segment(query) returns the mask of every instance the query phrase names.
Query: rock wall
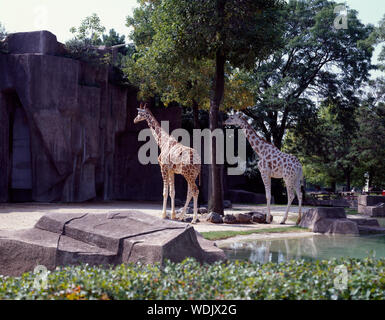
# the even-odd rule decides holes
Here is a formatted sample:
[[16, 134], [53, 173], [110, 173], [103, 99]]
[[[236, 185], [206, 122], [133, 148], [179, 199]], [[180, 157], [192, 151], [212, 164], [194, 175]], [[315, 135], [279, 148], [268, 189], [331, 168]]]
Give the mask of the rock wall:
[[[64, 57], [64, 46], [56, 41], [56, 36], [47, 31], [12, 34], [7, 38], [9, 53], [0, 55], [0, 202], [12, 201], [75, 202], [97, 199], [102, 200], [117, 199], [132, 200], [137, 199], [158, 200], [162, 198], [161, 174], [158, 165], [141, 165], [137, 158], [137, 152], [142, 142], [138, 142], [137, 134], [145, 125], [134, 125], [133, 121], [139, 103], [136, 98], [137, 92], [135, 88], [114, 82], [114, 70], [104, 65], [94, 65]], [[30, 144], [30, 158], [25, 155], [21, 162], [31, 166], [31, 189], [23, 190], [16, 190], [11, 186], [12, 177], [15, 173], [12, 160], [17, 149], [14, 145], [13, 133], [18, 131], [14, 117], [20, 107], [24, 112], [29, 130]], [[153, 109], [154, 113], [159, 119], [170, 120], [170, 130], [180, 127], [181, 111], [177, 106], [164, 109]], [[177, 196], [184, 200], [186, 189], [181, 179], [177, 179]], [[12, 195], [17, 191], [24, 191], [13, 199]]]

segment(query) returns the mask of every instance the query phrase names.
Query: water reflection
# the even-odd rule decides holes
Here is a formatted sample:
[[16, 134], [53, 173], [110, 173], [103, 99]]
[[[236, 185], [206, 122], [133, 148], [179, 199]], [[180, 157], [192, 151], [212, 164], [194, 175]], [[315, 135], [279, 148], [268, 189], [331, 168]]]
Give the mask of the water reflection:
[[293, 259], [318, 260], [343, 257], [362, 258], [369, 256], [374, 256], [380, 258], [385, 258], [385, 236], [370, 236], [362, 237], [317, 235], [317, 236], [295, 239], [273, 240], [260, 240], [249, 242], [239, 242], [233, 243], [223, 248], [230, 260], [248, 260], [252, 262], [264, 263], [271, 262], [282, 262]]

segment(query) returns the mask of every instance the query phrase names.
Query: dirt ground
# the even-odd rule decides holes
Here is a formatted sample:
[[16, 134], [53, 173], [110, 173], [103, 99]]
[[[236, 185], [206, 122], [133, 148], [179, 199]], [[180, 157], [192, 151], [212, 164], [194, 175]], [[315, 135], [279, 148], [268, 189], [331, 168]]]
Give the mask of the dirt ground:
[[[82, 213], [103, 213], [113, 211], [121, 211], [136, 210], [159, 217], [161, 216], [161, 203], [153, 202], [133, 202], [116, 201], [99, 203], [94, 202], [77, 204], [39, 203], [0, 204], [0, 230], [14, 230], [32, 228], [39, 218], [48, 212], [63, 213], [81, 212]], [[240, 224], [234, 225], [224, 224], [216, 225], [205, 221], [205, 217], [197, 216], [201, 220], [193, 227], [199, 232], [233, 230], [235, 231], [259, 229], [274, 228], [280, 227], [280, 223], [286, 208], [285, 206], [272, 206], [271, 211], [274, 219], [272, 224]], [[255, 211], [266, 212], [266, 207], [258, 205], [253, 205], [233, 204], [233, 208], [225, 210], [225, 213], [231, 213]], [[287, 226], [294, 225], [297, 217], [298, 207], [293, 205], [290, 210], [289, 217], [286, 224]], [[305, 206], [304, 210], [308, 210]]]

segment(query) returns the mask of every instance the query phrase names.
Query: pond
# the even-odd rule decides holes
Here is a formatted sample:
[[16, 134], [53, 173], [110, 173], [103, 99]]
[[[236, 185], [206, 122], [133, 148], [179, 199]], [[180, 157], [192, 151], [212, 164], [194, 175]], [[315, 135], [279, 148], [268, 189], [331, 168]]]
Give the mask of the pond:
[[258, 240], [232, 243], [223, 248], [229, 260], [247, 260], [260, 263], [274, 262], [278, 263], [293, 259], [316, 260], [320, 260], [343, 257], [364, 258], [369, 256], [379, 258], [385, 258], [385, 235], [359, 236], [338, 236], [316, 235], [314, 236], [301, 238], [269, 240]]

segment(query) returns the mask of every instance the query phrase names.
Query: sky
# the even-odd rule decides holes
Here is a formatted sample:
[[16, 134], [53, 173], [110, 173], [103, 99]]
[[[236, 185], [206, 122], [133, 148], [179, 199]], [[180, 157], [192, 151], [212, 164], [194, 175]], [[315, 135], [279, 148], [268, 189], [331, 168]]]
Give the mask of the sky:
[[[5, 27], [8, 32], [18, 32], [40, 30], [48, 30], [55, 34], [59, 42], [64, 42], [73, 37], [69, 30], [70, 28], [79, 26], [82, 19], [94, 13], [98, 14], [102, 23], [107, 30], [114, 28], [118, 33], [123, 34], [128, 38], [129, 30], [125, 25], [126, 17], [132, 14], [133, 9], [138, 5], [137, 0], [45, 0], [0, 0], [0, 21]], [[360, 20], [365, 24], [370, 23], [376, 25], [385, 14], [385, 0], [346, 0], [345, 2], [349, 7], [358, 11]], [[374, 62], [376, 62], [380, 48], [376, 49], [374, 57]]]

